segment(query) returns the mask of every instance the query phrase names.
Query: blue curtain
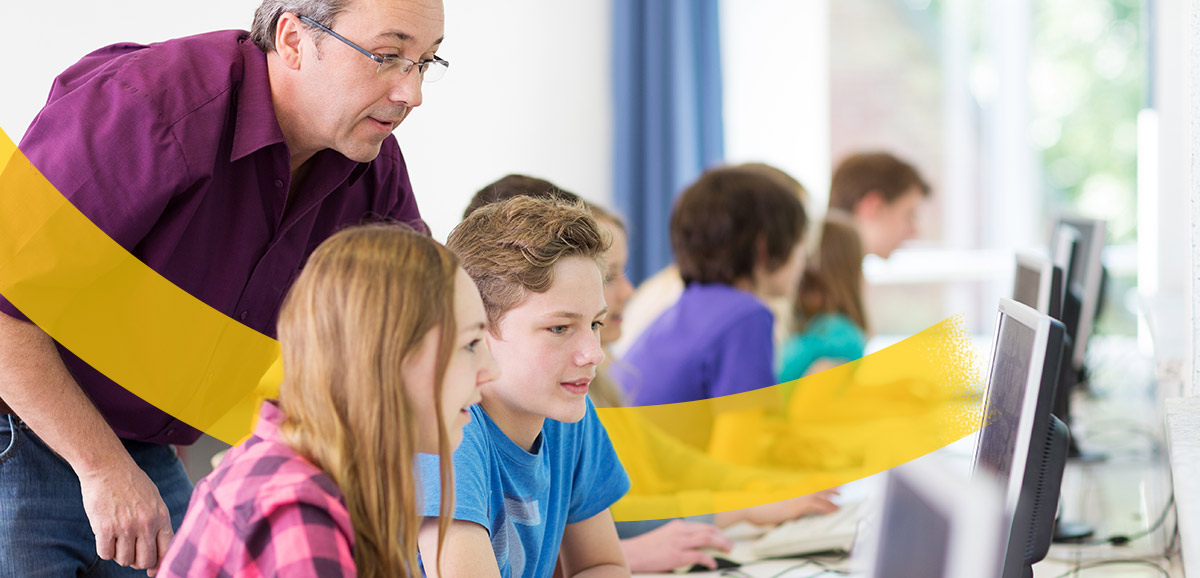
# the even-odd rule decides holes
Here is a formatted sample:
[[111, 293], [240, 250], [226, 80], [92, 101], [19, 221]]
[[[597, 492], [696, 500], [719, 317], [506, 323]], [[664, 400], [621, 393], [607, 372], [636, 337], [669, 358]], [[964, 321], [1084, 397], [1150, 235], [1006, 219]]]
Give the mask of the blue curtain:
[[718, 0], [614, 0], [613, 38], [614, 136], [614, 201], [630, 226], [629, 276], [636, 284], [672, 261], [668, 235], [670, 207], [677, 193], [708, 167], [724, 157]]

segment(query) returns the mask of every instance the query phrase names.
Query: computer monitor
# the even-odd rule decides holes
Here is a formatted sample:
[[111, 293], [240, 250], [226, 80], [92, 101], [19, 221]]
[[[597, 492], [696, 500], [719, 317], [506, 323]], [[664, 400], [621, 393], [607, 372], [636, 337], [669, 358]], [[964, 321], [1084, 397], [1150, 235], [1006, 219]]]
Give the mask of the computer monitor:
[[1000, 303], [984, 409], [984, 423], [979, 435], [974, 464], [975, 472], [993, 476], [1001, 482], [1004, 493], [1004, 510], [1009, 521], [1002, 531], [1006, 541], [1002, 578], [1032, 577], [1032, 564], [1043, 559], [1050, 547], [1062, 476], [1066, 461], [1069, 436], [1066, 426], [1051, 414], [1060, 362], [1063, 358], [1063, 328], [1061, 323], [1025, 305], [1003, 298]]
[[[1077, 242], [1069, 266], [1063, 270], [1067, 289], [1079, 291], [1079, 311], [1077, 320], [1073, 319], [1075, 327], [1068, 327], [1073, 343], [1069, 359], [1076, 371], [1083, 367], [1088, 340], [1093, 330], [1096, 317], [1100, 307], [1101, 292], [1104, 274], [1102, 260], [1103, 249], [1106, 241], [1106, 221], [1074, 216], [1063, 216], [1058, 221], [1053, 241], [1057, 243], [1064, 237], [1058, 231], [1070, 228], [1077, 232]], [[1056, 255], [1066, 249], [1057, 244], [1052, 250]]]
[[994, 480], [983, 475], [968, 480], [963, 473], [948, 468], [928, 456], [894, 468], [887, 472], [877, 533], [867, 546], [868, 558], [866, 566], [869, 578], [999, 578], [1004, 545], [1001, 533], [1004, 523], [1001, 492]]
[[1014, 281], [1013, 299], [1053, 318], [1061, 320], [1062, 310], [1062, 269], [1049, 259], [1030, 253], [1017, 253], [1016, 258], [1016, 267]]

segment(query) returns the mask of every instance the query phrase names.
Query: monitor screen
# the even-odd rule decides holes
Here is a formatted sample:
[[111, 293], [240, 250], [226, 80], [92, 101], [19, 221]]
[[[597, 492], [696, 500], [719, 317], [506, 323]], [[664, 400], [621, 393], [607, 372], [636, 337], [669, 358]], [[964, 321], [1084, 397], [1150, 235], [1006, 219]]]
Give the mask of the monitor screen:
[[1031, 267], [1018, 263], [1015, 279], [1015, 285], [1013, 295], [1014, 300], [1034, 308], [1038, 308], [1040, 303], [1040, 298], [1039, 291], [1041, 287], [1041, 271]]
[[1000, 320], [990, 374], [987, 402], [985, 409], [985, 426], [980, 434], [976, 465], [1001, 480], [1010, 480], [1017, 445], [1031, 362], [1034, 348], [1035, 330], [1002, 315]]
[[1062, 240], [1069, 240], [1070, 234], [1065, 237], [1057, 231], [1067, 230], [1075, 232], [1075, 244], [1068, 267], [1064, 271], [1065, 286], [1064, 307], [1072, 292], [1076, 292], [1079, 303], [1078, 319], [1068, 325], [1067, 329], [1072, 338], [1072, 350], [1069, 359], [1075, 368], [1083, 367], [1086, 349], [1100, 304], [1100, 296], [1103, 274], [1102, 255], [1107, 233], [1106, 221], [1079, 217], [1061, 217], [1058, 222], [1054, 239], [1056, 255], [1060, 250], [1065, 253], [1069, 248], [1061, 246]]
[[887, 472], [878, 525], [867, 528], [866, 549], [869, 578], [998, 578], [1001, 569], [1004, 545], [1001, 532], [1005, 527], [999, 487], [990, 476], [977, 476], [969, 480], [962, 470], [933, 456], [927, 456], [898, 466]]
[[1051, 317], [1061, 320], [1062, 310], [1062, 269], [1045, 257], [1028, 253], [1019, 253], [1016, 257], [1016, 266], [1013, 299]]
[[881, 538], [878, 545], [877, 559], [879, 563], [875, 569], [875, 578], [935, 578], [947, 576], [947, 549], [950, 542], [951, 520], [948, 512], [942, 511], [923, 499], [922, 494], [905, 480], [889, 480], [885, 495], [885, 508], [881, 522]]
[[1049, 547], [1062, 472], [1065, 466], [1068, 441], [1066, 427], [1051, 414], [1063, 348], [1062, 323], [1018, 302], [1002, 298], [994, 343], [984, 411], [984, 423], [979, 435], [974, 465], [976, 475], [991, 475], [1001, 483], [1004, 491], [1004, 512], [1010, 521], [1007, 527], [1003, 578], [1017, 578], [1035, 562], [1044, 558]]

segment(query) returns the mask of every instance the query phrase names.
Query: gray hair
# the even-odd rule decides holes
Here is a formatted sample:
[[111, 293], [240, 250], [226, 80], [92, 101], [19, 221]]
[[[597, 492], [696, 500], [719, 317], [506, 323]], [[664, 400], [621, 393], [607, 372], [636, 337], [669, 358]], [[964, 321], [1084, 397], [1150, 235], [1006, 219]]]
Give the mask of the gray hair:
[[250, 35], [251, 40], [266, 54], [276, 50], [274, 40], [279, 19], [283, 13], [288, 12], [305, 16], [327, 27], [332, 27], [336, 16], [347, 9], [352, 0], [263, 0], [255, 13]]

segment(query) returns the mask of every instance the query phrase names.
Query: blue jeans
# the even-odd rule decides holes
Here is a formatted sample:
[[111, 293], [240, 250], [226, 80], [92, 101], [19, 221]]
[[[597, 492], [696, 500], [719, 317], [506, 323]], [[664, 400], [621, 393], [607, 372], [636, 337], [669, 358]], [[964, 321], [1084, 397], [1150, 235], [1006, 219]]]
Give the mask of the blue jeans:
[[[0, 576], [49, 578], [76, 577], [145, 577], [147, 572], [120, 566], [112, 561], [99, 559], [96, 553], [95, 538], [84, 510], [79, 479], [71, 467], [15, 416], [0, 413]], [[181, 462], [172, 448], [168, 446], [123, 440], [125, 447], [136, 462], [156, 485], [170, 513], [173, 529], [178, 530], [186, 510], [192, 487]]]

